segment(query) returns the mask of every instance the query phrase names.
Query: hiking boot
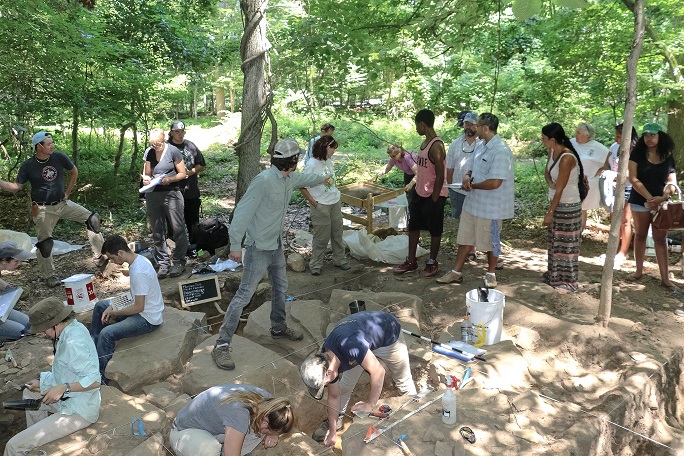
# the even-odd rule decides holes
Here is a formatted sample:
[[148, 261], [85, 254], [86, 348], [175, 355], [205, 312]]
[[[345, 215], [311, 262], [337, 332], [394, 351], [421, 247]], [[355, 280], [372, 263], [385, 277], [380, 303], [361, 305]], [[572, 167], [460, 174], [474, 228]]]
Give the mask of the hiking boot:
[[177, 262], [171, 267], [169, 275], [173, 278], [179, 276], [183, 273], [185, 269], [185, 265], [179, 262]]
[[497, 281], [495, 273], [486, 273], [485, 276], [484, 280], [486, 284], [489, 288], [495, 288], [497, 285]]
[[351, 269], [351, 265], [348, 263], [343, 263], [341, 264], [336, 264], [335, 267], [337, 267], [344, 271], [350, 270]]
[[164, 266], [161, 266], [157, 272], [157, 277], [158, 279], [162, 279], [166, 278], [169, 274], [169, 270], [168, 267]]
[[51, 276], [44, 280], [46, 284], [49, 288], [53, 288], [58, 286], [61, 284], [61, 280], [55, 275]]
[[310, 271], [311, 275], [316, 276], [320, 276], [321, 274], [321, 270], [319, 269], [311, 269]]
[[[313, 432], [312, 437], [313, 440], [320, 443], [324, 441], [326, 436], [329, 429], [329, 420], [325, 419], [317, 429]], [[343, 427], [343, 416], [339, 416], [337, 420], [336, 431], [340, 431]]]
[[277, 331], [273, 329], [270, 330], [271, 337], [274, 339], [286, 338], [292, 341], [298, 341], [303, 339], [303, 333], [294, 330], [290, 328], [286, 327], [286, 328]]
[[235, 364], [230, 354], [231, 349], [228, 345], [220, 347], [214, 347], [211, 354], [213, 359], [215, 363], [220, 369], [227, 370], [232, 370], [235, 368]]
[[398, 275], [399, 274], [404, 274], [404, 273], [412, 271], [417, 270], [417, 261], [409, 261], [407, 258], [406, 261], [393, 269], [393, 273]]
[[435, 282], [448, 284], [449, 283], [455, 283], [459, 284], [463, 282], [463, 277], [462, 273], [459, 273], [455, 271], [451, 270], [441, 277], [435, 280], [437, 281]]
[[109, 261], [108, 257], [104, 255], [100, 255], [99, 257], [95, 258], [95, 264], [97, 268], [102, 269], [106, 267]]
[[424, 269], [424, 277], [431, 277], [435, 276], [438, 272], [439, 270], [439, 266], [438, 262], [435, 260], [431, 263], [427, 263]]

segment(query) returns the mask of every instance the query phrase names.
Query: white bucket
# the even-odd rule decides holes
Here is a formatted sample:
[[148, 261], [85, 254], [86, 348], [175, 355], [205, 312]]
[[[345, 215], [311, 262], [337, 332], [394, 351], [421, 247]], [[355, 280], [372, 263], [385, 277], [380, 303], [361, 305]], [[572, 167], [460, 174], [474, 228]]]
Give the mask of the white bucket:
[[77, 274], [63, 280], [64, 285], [67, 298], [67, 305], [72, 306], [74, 311], [78, 313], [88, 311], [93, 309], [98, 300], [95, 295], [92, 280], [93, 274]]
[[489, 289], [489, 302], [479, 302], [478, 297], [478, 289], [470, 290], [466, 295], [466, 304], [468, 313], [470, 314], [469, 319], [473, 327], [473, 343], [477, 343], [478, 325], [482, 324], [486, 332], [484, 345], [492, 345], [497, 343], [501, 340], [501, 336], [503, 323], [503, 315], [505, 304], [505, 295], [499, 291], [493, 289]]

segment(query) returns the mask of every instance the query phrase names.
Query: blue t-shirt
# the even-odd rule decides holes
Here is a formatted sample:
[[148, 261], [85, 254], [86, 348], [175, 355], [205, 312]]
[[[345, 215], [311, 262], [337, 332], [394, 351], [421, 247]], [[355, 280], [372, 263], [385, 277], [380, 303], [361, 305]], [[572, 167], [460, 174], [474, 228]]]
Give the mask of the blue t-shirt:
[[39, 162], [35, 156], [23, 162], [16, 177], [16, 182], [22, 185], [29, 181], [31, 185], [31, 197], [33, 201], [41, 203], [52, 203], [60, 201], [64, 198], [65, 194], [64, 175], [64, 170], [69, 171], [75, 167], [73, 163], [63, 152], [53, 152], [45, 162]]
[[335, 327], [325, 340], [322, 351], [331, 350], [340, 361], [339, 374], [361, 364], [368, 351], [391, 345], [397, 341], [401, 332], [400, 323], [392, 313], [379, 311], [375, 312], [369, 311], [363, 311], [345, 317], [338, 322]]

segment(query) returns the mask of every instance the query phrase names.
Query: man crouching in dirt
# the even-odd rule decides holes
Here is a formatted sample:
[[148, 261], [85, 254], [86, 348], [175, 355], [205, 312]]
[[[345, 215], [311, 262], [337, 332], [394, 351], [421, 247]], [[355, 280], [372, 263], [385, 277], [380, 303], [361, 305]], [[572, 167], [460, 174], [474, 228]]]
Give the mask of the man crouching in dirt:
[[329, 175], [303, 174], [295, 172], [299, 155], [302, 151], [295, 139], [287, 138], [276, 143], [271, 160], [271, 167], [263, 171], [253, 179], [244, 195], [237, 205], [229, 231], [230, 243], [229, 258], [237, 262], [242, 262], [242, 240], [245, 236], [245, 258], [240, 286], [230, 303], [219, 331], [219, 336], [212, 352], [212, 357], [219, 368], [227, 370], [235, 369], [235, 364], [230, 354], [230, 343], [237, 328], [242, 311], [252, 298], [260, 281], [268, 271], [272, 286], [271, 297], [272, 307], [270, 336], [275, 339], [285, 338], [295, 341], [303, 339], [303, 334], [287, 327], [286, 320], [285, 301], [288, 285], [282, 235], [284, 219], [294, 188], [310, 187], [323, 183], [329, 184]]
[[[374, 411], [382, 390], [385, 370], [378, 360], [382, 359], [391, 371], [395, 384], [403, 394], [416, 395], [416, 387], [411, 375], [408, 353], [399, 322], [394, 315], [388, 312], [363, 311], [345, 317], [338, 322], [326, 338], [320, 351], [311, 353], [300, 366], [300, 374], [310, 393], [317, 401], [322, 398], [324, 389], [328, 387], [327, 404], [327, 413], [328, 417], [312, 435], [313, 439], [329, 447], [335, 446], [336, 432], [342, 429], [344, 414], [354, 388], [364, 370], [370, 374], [370, 391], [368, 400], [356, 403], [352, 408], [353, 412], [359, 411], [369, 413]], [[330, 423], [335, 423], [335, 429], [330, 429]]]

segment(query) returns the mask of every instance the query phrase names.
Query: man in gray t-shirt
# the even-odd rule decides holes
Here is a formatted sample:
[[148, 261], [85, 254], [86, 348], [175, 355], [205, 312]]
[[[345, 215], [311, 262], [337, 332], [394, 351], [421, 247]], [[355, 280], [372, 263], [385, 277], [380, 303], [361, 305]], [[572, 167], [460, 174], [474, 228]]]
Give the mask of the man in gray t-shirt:
[[[27, 181], [31, 184], [31, 197], [32, 201], [31, 212], [36, 228], [38, 254], [37, 258], [41, 277], [49, 287], [57, 287], [61, 282], [55, 271], [52, 255], [52, 232], [59, 220], [69, 220], [85, 223], [94, 258], [98, 267], [104, 267], [108, 260], [100, 254], [103, 240], [100, 230], [100, 218], [98, 212], [92, 212], [69, 199], [78, 177], [78, 170], [71, 160], [63, 153], [54, 151], [54, 144], [50, 134], [42, 131], [31, 137], [35, 155], [22, 163], [14, 183], [0, 180], [0, 189], [11, 192], [18, 192]], [[65, 189], [64, 179], [65, 171], [70, 176]]]

